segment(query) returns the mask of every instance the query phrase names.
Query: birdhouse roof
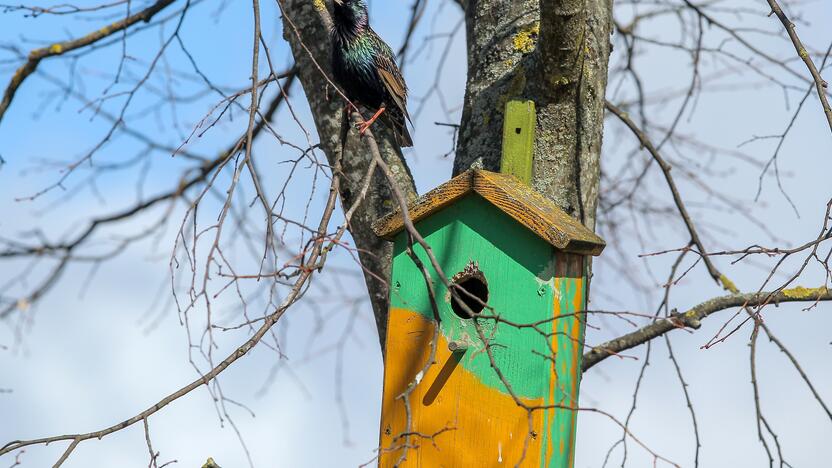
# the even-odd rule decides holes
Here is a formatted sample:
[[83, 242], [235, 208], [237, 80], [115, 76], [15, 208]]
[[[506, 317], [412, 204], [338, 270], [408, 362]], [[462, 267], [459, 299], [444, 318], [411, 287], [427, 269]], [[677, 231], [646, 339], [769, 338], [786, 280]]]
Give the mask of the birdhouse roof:
[[[482, 170], [469, 170], [432, 190], [408, 205], [409, 216], [414, 223], [428, 217], [471, 193], [475, 193], [516, 221], [556, 248], [568, 252], [598, 256], [606, 245], [604, 240], [570, 216], [550, 200], [544, 197], [514, 176]], [[380, 237], [391, 240], [404, 229], [404, 221], [399, 208], [374, 223], [373, 228], [376, 234]]]

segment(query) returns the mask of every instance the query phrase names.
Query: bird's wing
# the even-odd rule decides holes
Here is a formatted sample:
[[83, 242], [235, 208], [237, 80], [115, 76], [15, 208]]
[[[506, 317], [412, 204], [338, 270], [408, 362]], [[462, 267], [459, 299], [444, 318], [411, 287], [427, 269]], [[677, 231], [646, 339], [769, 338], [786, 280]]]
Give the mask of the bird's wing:
[[392, 50], [377, 35], [373, 34], [375, 40], [378, 42], [381, 53], [376, 54], [375, 59], [375, 66], [381, 80], [395, 104], [401, 111], [408, 121], [411, 121], [406, 108], [407, 95], [408, 91], [403, 77], [398, 67], [395, 62]]

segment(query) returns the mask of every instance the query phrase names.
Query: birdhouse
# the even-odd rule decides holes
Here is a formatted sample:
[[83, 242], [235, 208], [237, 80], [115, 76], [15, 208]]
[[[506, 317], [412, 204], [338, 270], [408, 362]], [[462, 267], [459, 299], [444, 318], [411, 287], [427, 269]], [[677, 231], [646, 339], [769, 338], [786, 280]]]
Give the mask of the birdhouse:
[[[445, 284], [424, 248], [414, 242], [412, 252], [421, 262], [414, 261], [402, 213], [396, 210], [374, 224], [377, 235], [394, 242], [380, 437], [380, 466], [460, 467], [513, 466], [523, 459], [521, 466], [571, 467], [573, 462], [577, 399], [580, 379], [588, 284], [587, 275], [588, 256], [601, 254], [605, 241], [513, 175], [471, 169], [431, 191], [411, 204], [407, 212], [451, 286]], [[435, 305], [429, 289], [422, 268], [429, 274]], [[456, 289], [459, 300], [454, 298], [450, 289]]]

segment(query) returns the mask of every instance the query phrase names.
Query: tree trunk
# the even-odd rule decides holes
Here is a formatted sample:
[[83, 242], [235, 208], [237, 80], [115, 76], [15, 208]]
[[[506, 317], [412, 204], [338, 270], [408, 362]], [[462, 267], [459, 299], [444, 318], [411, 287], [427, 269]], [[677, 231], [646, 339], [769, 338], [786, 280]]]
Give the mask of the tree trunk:
[[[610, 44], [612, 0], [457, 0], [458, 5], [465, 10], [468, 46], [468, 78], [454, 174], [476, 167], [499, 171], [504, 104], [511, 99], [533, 99], [537, 108], [537, 125], [534, 152], [533, 187], [590, 227], [594, 229], [600, 174], [600, 155], [603, 126], [603, 109]], [[376, 238], [370, 229], [371, 223], [396, 206], [386, 183], [377, 173], [370, 193], [353, 218], [350, 230], [358, 248], [382, 344], [384, 339], [388, 299], [387, 282], [390, 276], [391, 245]], [[331, 164], [340, 152], [338, 141], [343, 103], [324, 78], [299, 40], [291, 23], [284, 17], [285, 38], [290, 42], [321, 140], [322, 148]], [[284, 12], [301, 33], [301, 39], [322, 69], [329, 75], [328, 12], [317, 9], [322, 3], [303, 0], [283, 0]], [[345, 178], [341, 193], [343, 205], [349, 206], [362, 181], [370, 160], [368, 153], [352, 132], [342, 164]], [[405, 161], [383, 126], [376, 126], [382, 154], [398, 178], [399, 186], [408, 197], [415, 197], [415, 187]]]
[[[299, 71], [299, 76], [311, 108], [322, 149], [332, 166], [342, 150], [339, 142], [344, 103], [331, 84], [321, 73], [318, 66], [330, 77], [329, 40], [328, 27], [313, 2], [306, 0], [284, 0], [283, 4], [284, 10], [284, 37], [290, 43]], [[354, 240], [362, 266], [382, 346], [385, 338], [389, 297], [387, 283], [389, 279], [392, 259], [392, 244], [376, 237], [371, 228], [372, 223], [388, 212], [396, 205], [386, 180], [380, 171], [376, 171], [370, 190], [352, 218], [349, 230]], [[352, 130], [347, 142], [345, 154], [341, 161], [343, 176], [340, 192], [342, 207], [350, 207], [360, 190], [371, 160], [370, 153]], [[382, 126], [377, 125], [373, 128], [382, 156], [398, 179], [399, 188], [410, 198], [416, 198], [416, 191], [412, 176], [391, 134]]]
[[471, 0], [465, 3], [468, 45], [468, 79], [460, 135], [454, 169], [455, 174], [472, 167], [499, 170], [504, 104], [511, 99], [534, 100], [537, 110], [537, 124], [534, 150], [533, 187], [594, 230], [600, 175], [600, 156], [604, 115], [603, 108], [606, 85], [612, 18], [612, 2], [608, 0], [525, 0], [521, 1]]

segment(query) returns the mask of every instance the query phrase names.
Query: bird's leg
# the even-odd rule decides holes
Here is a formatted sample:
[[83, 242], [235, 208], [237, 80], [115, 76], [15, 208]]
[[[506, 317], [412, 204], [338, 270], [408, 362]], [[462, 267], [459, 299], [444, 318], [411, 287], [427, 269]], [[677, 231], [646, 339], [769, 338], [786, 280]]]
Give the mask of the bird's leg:
[[358, 108], [350, 102], [349, 103], [348, 101], [343, 110], [344, 114], [349, 115], [351, 110], [352, 111], [359, 112]]
[[357, 113], [362, 122], [365, 121], [359, 110], [357, 106], [348, 101], [343, 110], [343, 119], [348, 122], [351, 118], [352, 111], [353, 112]]
[[363, 136], [366, 131], [379, 117], [386, 110], [386, 106], [381, 106], [378, 110], [370, 119], [362, 123], [359, 127], [359, 134]]

